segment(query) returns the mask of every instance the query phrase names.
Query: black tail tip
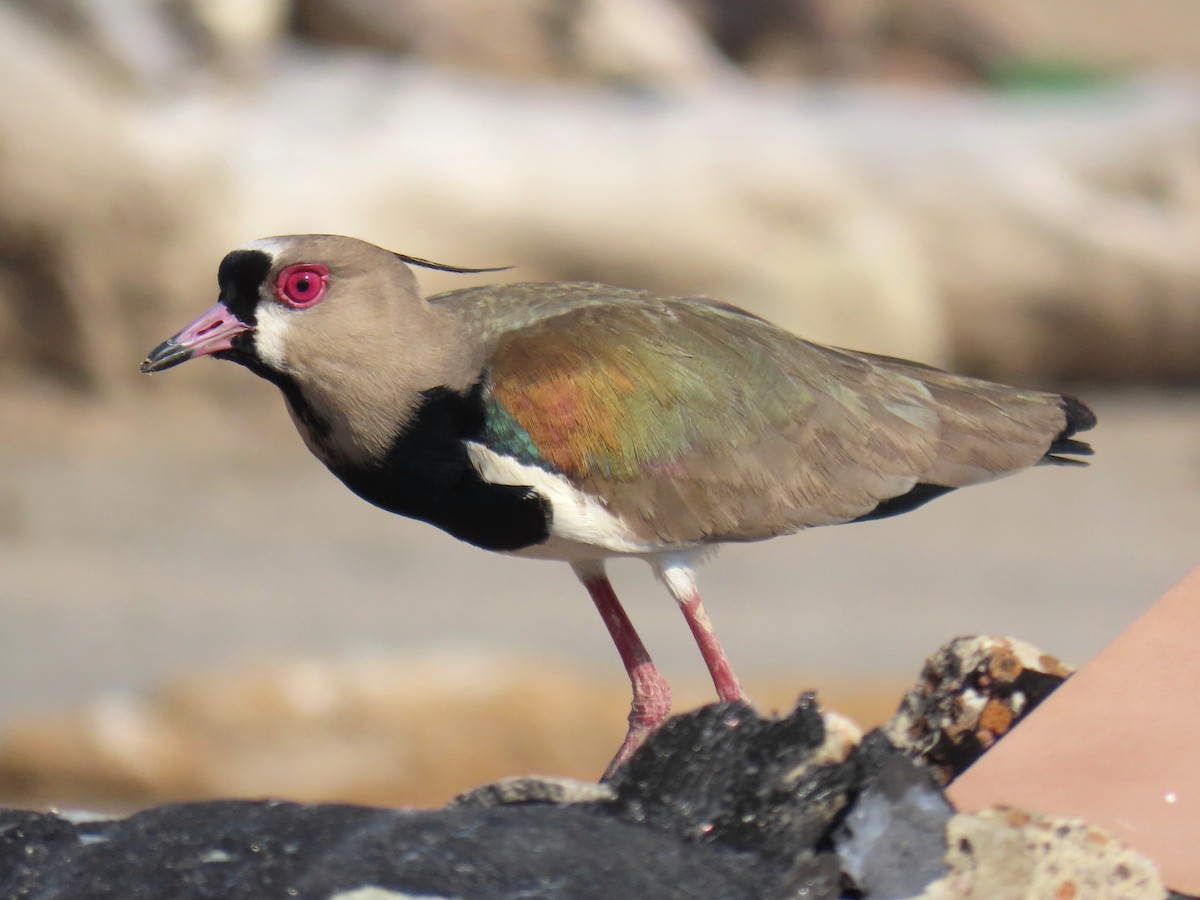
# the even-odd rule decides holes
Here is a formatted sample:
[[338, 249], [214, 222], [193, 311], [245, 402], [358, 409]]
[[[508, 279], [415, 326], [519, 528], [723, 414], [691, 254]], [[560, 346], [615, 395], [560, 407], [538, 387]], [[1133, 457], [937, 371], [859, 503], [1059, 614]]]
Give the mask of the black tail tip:
[[1051, 444], [1042, 460], [1043, 463], [1062, 465], [1087, 465], [1084, 460], [1071, 458], [1077, 456], [1091, 456], [1094, 450], [1085, 442], [1071, 439], [1073, 435], [1079, 432], [1088, 430], [1095, 426], [1097, 419], [1092, 410], [1076, 398], [1068, 395], [1061, 395], [1062, 408], [1067, 422]]
[[1064, 440], [1079, 432], [1090, 430], [1098, 423], [1095, 413], [1081, 401], [1071, 395], [1062, 395], [1062, 405], [1066, 418], [1066, 424], [1056, 440]]

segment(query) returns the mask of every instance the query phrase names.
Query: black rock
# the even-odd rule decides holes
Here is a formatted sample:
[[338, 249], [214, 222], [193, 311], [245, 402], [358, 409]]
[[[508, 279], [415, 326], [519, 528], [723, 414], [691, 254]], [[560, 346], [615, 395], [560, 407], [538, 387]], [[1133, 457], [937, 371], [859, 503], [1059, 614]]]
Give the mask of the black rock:
[[844, 886], [872, 899], [913, 894], [941, 873], [942, 829], [949, 808], [927, 775], [877, 733], [851, 752], [847, 733], [828, 734], [814, 698], [807, 694], [788, 717], [767, 720], [741, 704], [719, 704], [673, 718], [605, 785], [588, 785], [563, 779], [515, 779], [478, 789], [441, 810], [421, 811], [255, 801], [219, 801], [159, 806], [119, 820], [78, 821], [48, 813], [0, 810], [0, 897], [26, 900], [323, 898], [373, 887], [409, 895], [472, 898], [722, 898], [837, 897]]
[[[785, 896], [793, 891], [790, 874], [781, 867], [765, 867], [759, 857], [718, 846], [702, 846], [575, 805], [506, 805], [493, 808], [403, 811], [344, 806], [242, 801], [166, 805], [119, 820], [73, 824], [57, 816], [14, 812], [0, 813], [0, 840], [4, 847], [0, 897], [36, 900], [167, 900], [262, 900], [266, 898], [322, 898], [370, 885], [407, 894], [471, 898], [754, 897]], [[812, 896], [835, 896], [836, 876], [831, 887]]]
[[815, 696], [806, 693], [789, 716], [781, 719], [764, 719], [747, 706], [735, 703], [713, 705], [670, 719], [611, 780], [617, 798], [610, 807], [621, 818], [692, 839], [752, 850], [768, 859], [794, 859], [799, 850], [813, 848], [845, 806], [859, 773], [853, 765], [813, 764], [827, 737]]

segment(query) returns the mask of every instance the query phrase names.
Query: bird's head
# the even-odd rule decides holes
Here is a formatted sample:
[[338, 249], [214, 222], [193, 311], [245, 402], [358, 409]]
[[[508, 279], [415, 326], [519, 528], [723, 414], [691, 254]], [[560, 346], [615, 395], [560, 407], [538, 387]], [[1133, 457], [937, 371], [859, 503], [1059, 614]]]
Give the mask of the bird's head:
[[219, 300], [191, 324], [153, 350], [140, 367], [143, 373], [157, 373], [196, 357], [207, 355], [240, 363], [270, 380], [316, 372], [357, 357], [378, 362], [402, 348], [405, 334], [417, 326], [428, 307], [420, 297], [410, 264], [458, 272], [497, 271], [490, 269], [464, 269], [397, 254], [358, 240], [334, 235], [297, 235], [260, 239], [228, 253], [218, 269]]
[[141, 365], [142, 373], [158, 373], [195, 357], [206, 356], [237, 362], [281, 388], [307, 445], [327, 463], [380, 459], [419, 404], [423, 392], [441, 386], [463, 389], [471, 382], [470, 352], [456, 332], [455, 321], [420, 297], [410, 264], [458, 272], [497, 271], [492, 269], [461, 269], [395, 253], [355, 239], [327, 234], [262, 238], [229, 253], [220, 264], [218, 302], [188, 326], [153, 350]]

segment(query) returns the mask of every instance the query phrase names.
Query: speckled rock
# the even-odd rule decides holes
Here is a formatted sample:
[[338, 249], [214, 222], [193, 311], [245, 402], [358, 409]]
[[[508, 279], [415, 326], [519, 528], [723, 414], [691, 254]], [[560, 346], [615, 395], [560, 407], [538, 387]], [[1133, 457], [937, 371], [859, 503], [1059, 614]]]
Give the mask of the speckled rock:
[[1064, 663], [1032, 646], [1012, 638], [968, 637], [952, 640], [927, 660], [918, 683], [904, 698], [897, 712], [884, 729], [890, 741], [927, 766], [941, 785], [947, 785], [1049, 695], [1072, 672]]
[[949, 847], [946, 859], [951, 874], [929, 886], [920, 897], [930, 900], [977, 897], [993, 900], [1081, 900], [1088, 897], [1109, 900], [1139, 900], [1169, 896], [1152, 863], [1101, 830], [1079, 820], [1035, 815], [1019, 811], [994, 809], [975, 814], [956, 815], [946, 828]]

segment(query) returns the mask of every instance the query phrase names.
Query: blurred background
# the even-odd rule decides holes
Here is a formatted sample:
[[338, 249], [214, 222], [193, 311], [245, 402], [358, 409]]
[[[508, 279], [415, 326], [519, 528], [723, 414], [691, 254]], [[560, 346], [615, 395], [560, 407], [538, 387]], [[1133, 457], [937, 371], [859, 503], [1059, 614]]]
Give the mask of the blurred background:
[[[629, 688], [602, 623], [565, 565], [493, 557], [358, 501], [307, 455], [274, 389], [234, 366], [200, 362], [151, 380], [136, 371], [146, 352], [214, 302], [216, 264], [227, 250], [263, 234], [348, 233], [408, 254], [464, 266], [515, 265], [507, 280], [584, 279], [727, 299], [814, 339], [1081, 395], [1100, 415], [1090, 470], [1042, 469], [947, 497], [909, 516], [726, 549], [700, 573], [707, 605], [743, 681], [764, 710], [785, 709], [806, 689], [869, 726], [888, 716], [930, 652], [956, 634], [1011, 634], [1080, 665], [1200, 560], [1200, 353], [1200, 17], [1187, 0], [409, 0], [1, 0], [0, 18], [0, 802], [130, 808], [170, 798], [235, 795], [433, 804], [489, 778], [534, 771], [596, 778], [622, 736]], [[615, 565], [616, 587], [684, 707], [709, 699], [704, 670], [679, 613], [643, 565]], [[429, 293], [491, 278], [420, 271]]]

